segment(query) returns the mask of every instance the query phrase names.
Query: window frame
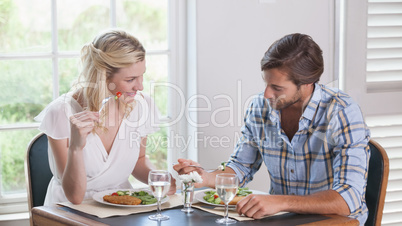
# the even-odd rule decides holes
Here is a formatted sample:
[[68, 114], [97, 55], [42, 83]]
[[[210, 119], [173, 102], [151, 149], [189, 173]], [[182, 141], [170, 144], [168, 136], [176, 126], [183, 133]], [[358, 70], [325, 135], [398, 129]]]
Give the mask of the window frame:
[[[185, 72], [182, 68], [186, 68], [184, 56], [178, 56], [187, 50], [185, 45], [179, 45], [180, 41], [186, 40], [185, 33], [182, 32], [183, 23], [180, 21], [185, 21], [186, 13], [182, 11], [187, 9], [180, 4], [178, 0], [167, 0], [168, 20], [168, 44], [167, 49], [156, 50], [152, 51], [147, 51], [147, 56], [158, 55], [166, 55], [168, 62], [168, 82], [175, 84], [179, 81], [185, 81]], [[0, 60], [18, 60], [41, 59], [52, 59], [52, 64], [53, 100], [59, 96], [59, 59], [66, 58], [79, 58], [79, 51], [59, 51], [58, 46], [57, 13], [57, 0], [49, 0], [51, 3], [51, 33], [52, 37], [51, 42], [51, 52], [46, 52], [22, 54], [0, 54]], [[28, 211], [27, 195], [26, 192], [3, 196], [0, 188], [0, 215], [13, 213], [24, 212]], [[0, 125], [0, 131], [6, 131], [30, 129], [38, 128], [39, 123], [31, 123], [27, 124], [16, 124]], [[168, 122], [175, 108], [178, 104], [170, 93], [168, 95], [168, 116], [160, 118], [162, 123]], [[109, 0], [110, 4], [110, 27], [116, 27], [117, 23], [117, 13], [116, 0]], [[166, 129], [176, 132], [181, 127], [177, 124], [171, 125]], [[168, 169], [176, 155], [168, 154]], [[175, 153], [175, 148], [169, 145], [168, 149], [168, 153]], [[185, 88], [185, 82], [179, 86]]]

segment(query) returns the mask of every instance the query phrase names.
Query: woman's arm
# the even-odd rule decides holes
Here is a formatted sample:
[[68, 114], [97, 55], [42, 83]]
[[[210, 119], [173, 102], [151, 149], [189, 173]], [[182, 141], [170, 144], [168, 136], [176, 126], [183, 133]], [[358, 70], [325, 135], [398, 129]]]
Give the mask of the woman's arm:
[[56, 162], [56, 165], [58, 174], [57, 176], [62, 179], [65, 168], [67, 160], [68, 151], [69, 143], [68, 145], [69, 140], [67, 138], [65, 139], [53, 139], [52, 137], [48, 136], [47, 136], [51, 148]]
[[52, 138], [48, 136], [49, 143], [53, 152], [59, 176], [62, 181], [62, 186], [66, 196], [69, 201], [75, 204], [81, 203], [84, 197], [86, 189], [86, 173], [83, 158], [82, 151], [76, 150], [70, 150], [68, 143], [68, 139], [57, 140]]
[[137, 161], [136, 165], [132, 173], [133, 176], [140, 181], [146, 184], [148, 184], [148, 175], [150, 170], [156, 169], [156, 167], [154, 166], [146, 155], [146, 149], [147, 137], [142, 137], [141, 140], [140, 150], [139, 157]]
[[86, 144], [86, 139], [88, 135], [94, 129], [94, 121], [98, 121], [99, 116], [97, 112], [91, 112], [85, 111], [76, 114], [70, 117], [71, 133], [71, 140], [65, 139], [57, 140], [49, 137], [49, 143], [52, 149], [59, 175], [58, 175], [61, 179], [64, 192], [68, 200], [74, 204], [78, 204], [81, 203], [85, 195], [87, 182], [86, 179], [86, 173], [83, 154], [83, 149]]
[[[147, 137], [143, 137], [142, 139], [141, 137], [140, 153], [135, 167], [132, 173], [133, 176], [140, 181], [146, 184], [148, 184], [148, 175], [150, 171], [156, 169], [156, 167], [154, 166], [146, 155], [146, 149]], [[176, 191], [175, 179], [171, 176], [171, 185], [170, 189], [168, 193], [170, 195], [175, 193]]]

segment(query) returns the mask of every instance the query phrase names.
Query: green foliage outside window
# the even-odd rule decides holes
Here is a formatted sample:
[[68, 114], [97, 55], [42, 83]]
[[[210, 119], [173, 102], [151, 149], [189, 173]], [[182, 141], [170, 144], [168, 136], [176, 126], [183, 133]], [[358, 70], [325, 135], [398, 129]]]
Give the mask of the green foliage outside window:
[[[53, 70], [52, 58], [5, 59], [0, 61], [0, 126], [35, 123], [33, 119], [53, 98]], [[28, 55], [38, 53], [51, 53], [51, 40], [50, 1], [34, 0], [30, 1], [14, 0], [0, 0], [0, 55]], [[127, 1], [117, 1], [122, 11], [117, 12], [117, 26], [130, 32], [140, 39], [147, 50], [162, 48], [167, 48], [167, 18], [166, 1], [125, 0]], [[70, 51], [79, 52], [82, 45], [92, 40], [96, 34], [109, 27], [110, 18], [108, 0], [99, 1], [90, 0], [84, 1], [88, 6], [82, 9], [75, 17], [63, 14], [62, 4], [68, 3], [71, 7], [76, 3], [77, 9], [82, 5], [82, 1], [58, 1], [58, 51]], [[4, 194], [19, 192], [25, 192], [24, 157], [28, 143], [39, 131], [35, 129], [0, 130], [0, 167], [1, 185], [0, 192]], [[144, 76], [144, 92], [152, 92], [149, 88], [151, 82], [166, 82], [167, 76], [168, 60], [166, 56], [148, 56], [147, 61], [147, 72]], [[58, 58], [59, 95], [70, 91], [71, 85], [78, 75], [78, 57]], [[147, 153], [154, 164], [159, 168], [166, 168], [167, 146], [154, 143], [148, 143]], [[165, 88], [160, 88], [152, 95], [163, 116], [167, 113], [167, 92]], [[166, 145], [167, 133], [166, 128], [153, 135], [149, 139], [163, 141]], [[162, 6], [154, 4], [160, 2]]]

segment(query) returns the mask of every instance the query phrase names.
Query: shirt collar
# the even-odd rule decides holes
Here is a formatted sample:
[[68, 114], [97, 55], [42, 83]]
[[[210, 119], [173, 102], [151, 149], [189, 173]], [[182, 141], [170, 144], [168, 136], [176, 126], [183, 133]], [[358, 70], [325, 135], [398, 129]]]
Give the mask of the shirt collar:
[[262, 96], [264, 101], [264, 105], [268, 106], [268, 116], [269, 120], [273, 122], [277, 122], [279, 118], [279, 112], [276, 110], [275, 110], [270, 106], [269, 101], [267, 98], [266, 99], [263, 93]]
[[302, 115], [302, 117], [303, 117], [311, 121], [313, 118], [316, 112], [318, 107], [321, 100], [321, 95], [322, 89], [320, 85], [316, 83], [315, 82], [314, 92], [313, 90], [312, 96]]
[[[319, 104], [321, 100], [321, 96], [322, 90], [321, 86], [319, 84], [315, 83], [314, 90], [307, 106], [302, 115], [302, 117], [303, 117], [311, 121], [313, 118], [315, 114]], [[268, 116], [271, 121], [276, 122], [279, 118], [279, 113], [277, 110], [271, 109], [273, 108], [269, 105], [269, 101], [263, 96], [262, 96], [264, 100], [269, 107], [269, 112]]]

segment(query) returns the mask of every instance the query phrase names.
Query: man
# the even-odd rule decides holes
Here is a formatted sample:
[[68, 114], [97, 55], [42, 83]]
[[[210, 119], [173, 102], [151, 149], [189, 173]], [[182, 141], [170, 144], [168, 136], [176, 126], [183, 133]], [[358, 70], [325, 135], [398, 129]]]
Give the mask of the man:
[[[301, 34], [290, 34], [273, 43], [265, 54], [261, 62], [261, 67], [266, 85], [265, 91], [254, 98], [246, 113], [244, 120], [245, 125], [241, 129], [242, 135], [224, 171], [228, 173], [234, 173], [239, 177], [241, 187], [251, 181], [263, 162], [265, 163], [269, 172], [271, 181], [270, 195], [249, 195], [237, 204], [237, 213], [258, 219], [282, 211], [316, 214], [336, 214], [357, 218], [362, 225], [367, 220], [368, 210], [365, 203], [365, 195], [369, 156], [368, 142], [370, 135], [359, 107], [349, 96], [342, 92], [317, 83], [324, 69], [321, 49], [309, 36]], [[189, 166], [191, 164], [199, 164], [189, 160], [179, 159], [179, 163], [173, 167], [181, 175], [197, 169], [205, 180], [200, 186], [215, 187], [215, 175], [223, 171], [206, 172]]]

